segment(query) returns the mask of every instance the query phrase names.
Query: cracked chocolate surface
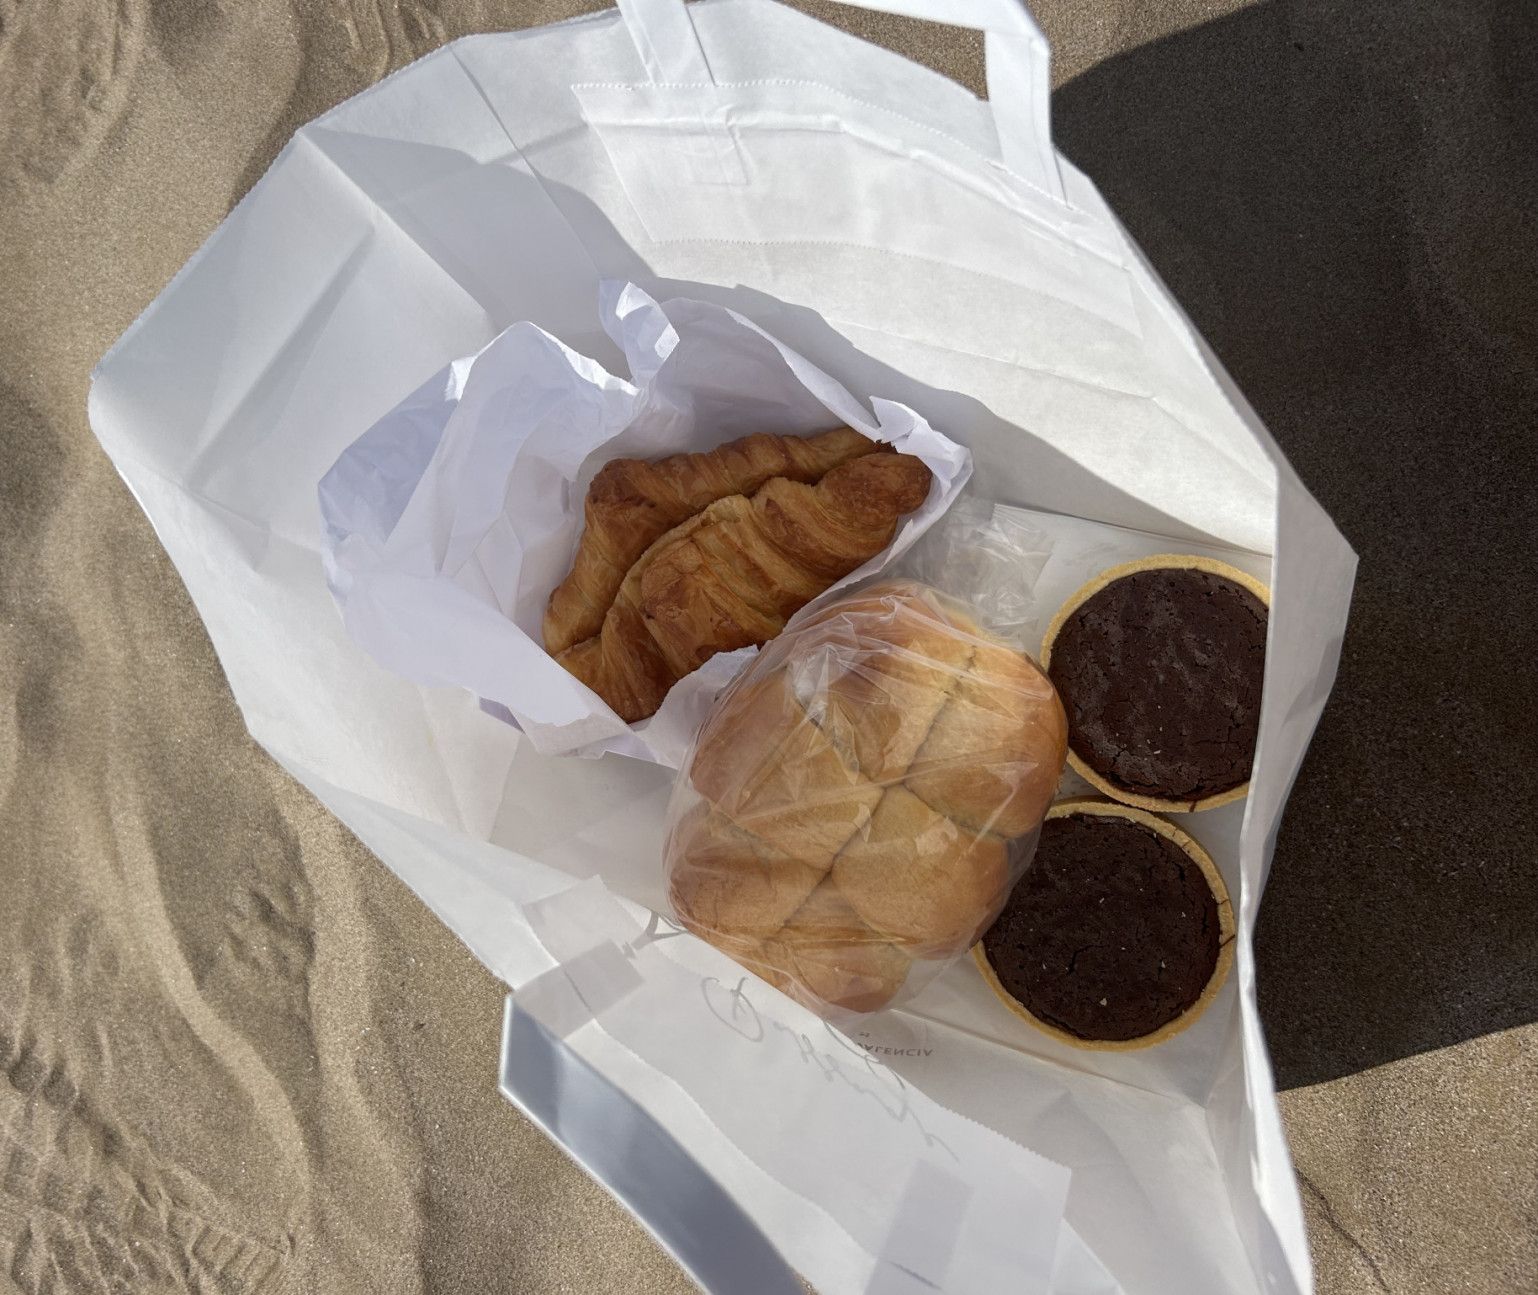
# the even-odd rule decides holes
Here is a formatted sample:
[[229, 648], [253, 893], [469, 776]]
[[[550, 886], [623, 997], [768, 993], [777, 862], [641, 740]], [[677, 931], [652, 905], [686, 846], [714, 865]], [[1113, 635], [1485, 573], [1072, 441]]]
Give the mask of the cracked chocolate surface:
[[1122, 1041], [1144, 1037], [1179, 1017], [1195, 1004], [1216, 969], [1222, 941], [1218, 902], [1201, 868], [1178, 845], [1143, 825], [1120, 817], [1079, 813], [1047, 820], [1033, 861], [983, 940], [984, 952], [1002, 987], [1041, 1021], [1087, 1041]]
[[1239, 583], [1207, 571], [1172, 567], [1124, 575], [1093, 594], [1064, 623], [1053, 641], [1049, 673], [1068, 711], [1070, 747], [1078, 757], [1115, 787], [1137, 795], [1192, 802], [1235, 788], [1249, 779], [1256, 744], [1264, 670], [1267, 607]]

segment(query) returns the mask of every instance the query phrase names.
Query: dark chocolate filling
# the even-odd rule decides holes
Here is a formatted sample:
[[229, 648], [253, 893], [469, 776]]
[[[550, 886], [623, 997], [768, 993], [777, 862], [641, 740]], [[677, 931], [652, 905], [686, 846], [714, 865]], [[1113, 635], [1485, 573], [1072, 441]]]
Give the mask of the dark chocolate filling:
[[1062, 625], [1052, 645], [1049, 673], [1068, 714], [1070, 748], [1094, 771], [1122, 791], [1176, 801], [1195, 801], [1241, 786], [1250, 776], [1257, 737], [1264, 670], [1267, 611], [1265, 604], [1242, 585], [1213, 573], [1187, 568], [1163, 568], [1121, 576], [1091, 596]]
[[1142, 1038], [1179, 1017], [1196, 1002], [1216, 969], [1222, 939], [1217, 900], [1201, 868], [1174, 843], [1142, 824], [1112, 816], [1078, 813], [1046, 820], [1035, 857], [983, 940], [984, 952], [1002, 987], [1041, 1021], [1085, 1040], [1118, 1041]]

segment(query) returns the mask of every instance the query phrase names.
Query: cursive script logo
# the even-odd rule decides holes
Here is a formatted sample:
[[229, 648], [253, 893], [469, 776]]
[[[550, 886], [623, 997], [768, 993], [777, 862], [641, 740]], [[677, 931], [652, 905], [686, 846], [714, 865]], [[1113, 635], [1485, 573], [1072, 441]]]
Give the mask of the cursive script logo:
[[819, 1047], [812, 1037], [771, 1018], [766, 1022], [744, 990], [750, 979], [742, 976], [732, 988], [711, 975], [700, 982], [702, 999], [707, 1010], [716, 1020], [744, 1040], [757, 1045], [781, 1041], [789, 1044], [803, 1065], [812, 1067], [828, 1084], [840, 1086], [876, 1104], [894, 1123], [913, 1127], [928, 1147], [940, 1147], [958, 1164], [959, 1160], [952, 1148], [925, 1126], [911, 1099], [908, 1085], [886, 1066], [825, 1022], [822, 1029], [842, 1053], [855, 1059], [857, 1066], [842, 1063], [834, 1053]]
[[[716, 978], [712, 976], [700, 981], [702, 995], [707, 1008], [715, 1018], [741, 1037], [753, 1043], [763, 1042], [764, 1037], [763, 1023], [756, 1009], [743, 991], [747, 977], [740, 978], [735, 988], [728, 989]], [[723, 1008], [722, 1001], [723, 995], [727, 1005]]]
[[660, 915], [654, 911], [649, 914], [647, 926], [628, 946], [632, 953], [637, 952], [651, 944], [658, 943], [687, 934], [686, 929], [670, 918]]

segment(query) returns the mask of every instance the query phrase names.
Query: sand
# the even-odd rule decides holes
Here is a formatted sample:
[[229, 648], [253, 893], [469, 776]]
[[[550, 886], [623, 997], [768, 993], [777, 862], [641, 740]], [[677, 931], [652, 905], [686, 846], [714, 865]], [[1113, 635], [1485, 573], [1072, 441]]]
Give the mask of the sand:
[[[296, 125], [461, 32], [545, 22], [597, 4], [142, 0], [0, 1], [0, 1195], [0, 1291], [671, 1292], [691, 1287], [632, 1221], [494, 1092], [501, 989], [388, 873], [251, 744], [181, 582], [89, 432], [83, 406], [90, 367], [262, 172]], [[1484, 635], [1531, 660], [1532, 633], [1465, 582], [1441, 549], [1396, 562], [1395, 529], [1406, 515], [1468, 517], [1482, 499], [1477, 566], [1521, 572], [1531, 519], [1532, 300], [1530, 169], [1495, 184], [1533, 124], [1513, 107], [1527, 28], [1475, 6], [1413, 6], [1387, 46], [1374, 44], [1340, 3], [1281, 18], [1223, 1], [1053, 3], [1040, 9], [1058, 49], [1059, 117], [1067, 149], [1100, 180], [1366, 558], [1359, 615], [1341, 676], [1355, 697], [1332, 712], [1301, 785], [1314, 809], [1289, 818], [1262, 927], [1260, 982], [1324, 1291], [1496, 1291], [1538, 1286], [1534, 888], [1514, 848], [1520, 807], [1498, 826], [1454, 798], [1429, 822], [1407, 793], [1375, 786], [1372, 758], [1422, 698], [1497, 745], [1508, 806], [1531, 789], [1531, 715], [1466, 671], [1440, 676], [1398, 651], [1407, 596], [1431, 588], [1453, 647]], [[1254, 173], [1296, 146], [1266, 131], [1260, 87], [1296, 121], [1302, 82], [1320, 80], [1371, 116], [1372, 166], [1358, 166], [1345, 204], [1291, 205]], [[1400, 465], [1388, 502], [1340, 431], [1366, 410], [1378, 439], [1474, 436], [1480, 453], [1426, 475]], [[819, 5], [813, 11], [980, 85], [977, 37]], [[1198, 185], [1171, 141], [1139, 142], [1162, 121], [1200, 147]], [[1214, 221], [1210, 185], [1238, 150], [1232, 204]], [[1326, 158], [1351, 157], [1350, 133], [1315, 145]], [[1422, 840], [1439, 825], [1457, 844], [1456, 860]], [[1315, 250], [1288, 276], [1299, 224]], [[1390, 365], [1361, 339], [1383, 327]], [[1481, 268], [1494, 245], [1511, 260], [1498, 274]]]

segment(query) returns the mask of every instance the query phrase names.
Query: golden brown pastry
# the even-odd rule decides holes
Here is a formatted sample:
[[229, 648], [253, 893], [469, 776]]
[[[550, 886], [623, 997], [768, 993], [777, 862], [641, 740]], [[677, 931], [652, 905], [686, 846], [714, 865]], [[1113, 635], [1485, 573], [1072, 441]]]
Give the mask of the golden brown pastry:
[[901, 989], [913, 960], [867, 925], [832, 881], [824, 879], [778, 933], [764, 943], [759, 952], [760, 959], [783, 975], [811, 1007], [823, 1002], [849, 1011], [870, 1012], [885, 1006]]
[[841, 599], [805, 624], [798, 636], [800, 669], [792, 668], [797, 693], [814, 708], [814, 721], [866, 779], [883, 784], [903, 779], [944, 705], [958, 686], [977, 646], [974, 625], [961, 626], [937, 604], [923, 600], [922, 587], [912, 582], [887, 582], [850, 599]]
[[774, 987], [791, 996], [803, 1000], [804, 996], [799, 993], [795, 973], [788, 955], [783, 947], [772, 942], [751, 942], [736, 950], [713, 935], [707, 935], [706, 938], [742, 966]]
[[791, 693], [785, 673], [775, 671], [734, 688], [702, 731], [692, 766], [694, 788], [732, 822], [761, 841], [825, 873], [840, 849], [869, 819], [881, 797], [881, 790], [848, 766]]
[[751, 494], [775, 476], [810, 483], [845, 461], [887, 448], [846, 427], [808, 437], [758, 434], [730, 442], [708, 452], [676, 455], [654, 462], [621, 458], [605, 464], [591, 482], [584, 504], [584, 527], [569, 575], [553, 591], [543, 620], [545, 650], [555, 655], [597, 634], [620, 586], [635, 561], [664, 533], [723, 497]]
[[750, 499], [739, 495], [720, 499], [655, 541], [634, 563], [622, 582], [597, 636], [558, 653], [557, 660], [630, 723], [653, 714], [673, 684], [717, 653], [765, 642], [776, 635], [795, 611], [888, 546], [902, 517], [925, 500], [931, 480], [929, 469], [913, 455], [867, 454], [829, 470], [814, 486], [780, 477], [766, 482]]
[[1021, 836], [1041, 822], [1059, 783], [1067, 752], [1067, 719], [1049, 678], [1029, 659], [1001, 645], [979, 643], [967, 670], [919, 748], [906, 777], [906, 785], [931, 806], [969, 828], [1008, 837]]
[[718, 936], [757, 942], [777, 932], [808, 898], [827, 872], [780, 852], [737, 826], [707, 803], [700, 804], [679, 822], [671, 846], [680, 861], [669, 877], [670, 899], [682, 923], [712, 941]]
[[1007, 896], [1011, 842], [1037, 829], [1065, 763], [1066, 724], [1055, 691], [1033, 661], [996, 640], [925, 586], [900, 580], [836, 601], [776, 640], [706, 722], [686, 773], [699, 800], [674, 833], [667, 855], [675, 904], [686, 924], [743, 964], [810, 1006], [868, 1012], [888, 1003], [907, 980], [912, 960], [953, 957], [977, 940]]
[[865, 923], [916, 957], [948, 958], [969, 948], [994, 915], [994, 907], [1006, 898], [1008, 875], [1006, 841], [988, 832], [978, 833], [935, 811], [903, 786], [887, 788], [868, 825], [855, 833], [834, 861], [831, 879]]
[[909, 957], [864, 925], [835, 888], [824, 882], [773, 938], [759, 940], [716, 929], [695, 929], [702, 936], [760, 978], [816, 1011], [831, 1007], [854, 1012], [872, 1012], [886, 1005], [900, 990], [913, 963]]

